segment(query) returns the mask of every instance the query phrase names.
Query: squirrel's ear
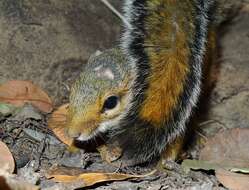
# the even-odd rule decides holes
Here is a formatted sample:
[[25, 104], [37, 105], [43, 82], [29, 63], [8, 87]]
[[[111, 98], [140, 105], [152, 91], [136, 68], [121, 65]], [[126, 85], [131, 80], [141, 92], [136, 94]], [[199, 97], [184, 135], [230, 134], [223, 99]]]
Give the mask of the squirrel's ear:
[[101, 78], [105, 78], [110, 80], [114, 80], [115, 76], [114, 77], [114, 73], [110, 67], [105, 67], [101, 65], [99, 66], [95, 68], [94, 67], [94, 71], [95, 71], [97, 76]]
[[102, 52], [99, 50], [98, 49], [95, 53], [91, 54], [88, 60], [89, 61], [90, 61], [95, 57], [100, 55], [104, 52]]

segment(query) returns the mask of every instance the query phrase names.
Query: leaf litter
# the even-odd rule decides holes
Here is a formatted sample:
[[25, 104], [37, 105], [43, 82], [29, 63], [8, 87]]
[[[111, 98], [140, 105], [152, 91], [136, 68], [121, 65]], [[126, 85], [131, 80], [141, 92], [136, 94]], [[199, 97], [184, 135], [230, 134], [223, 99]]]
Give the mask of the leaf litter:
[[208, 138], [204, 148], [201, 150], [199, 160], [190, 160], [188, 159], [183, 161], [182, 165], [186, 172], [191, 169], [196, 170], [214, 170], [216, 176], [221, 183], [225, 186], [232, 189], [240, 190], [244, 190], [248, 189], [249, 183], [249, 129], [245, 128], [234, 128], [232, 129], [224, 130], [218, 133], [214, 136], [212, 138]]
[[35, 85], [30, 81], [26, 81], [12, 80], [13, 81], [8, 81], [0, 86], [0, 102], [8, 103], [17, 106], [21, 107], [22, 106], [26, 103], [30, 103], [40, 110], [46, 113], [50, 113], [53, 110], [52, 101], [46, 93], [39, 87]]

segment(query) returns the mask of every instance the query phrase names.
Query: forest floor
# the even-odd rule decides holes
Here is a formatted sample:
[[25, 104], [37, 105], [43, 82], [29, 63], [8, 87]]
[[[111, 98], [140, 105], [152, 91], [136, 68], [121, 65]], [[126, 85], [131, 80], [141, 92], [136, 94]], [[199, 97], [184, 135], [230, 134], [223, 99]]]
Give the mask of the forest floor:
[[[53, 1], [11, 1], [0, 1], [0, 84], [13, 80], [28, 80], [45, 90], [53, 102], [54, 108], [68, 102], [69, 90], [72, 83], [82, 70], [90, 55], [97, 50], [103, 51], [117, 44], [121, 30], [121, 21], [116, 17], [98, 0], [80, 1], [57, 0]], [[230, 20], [223, 23], [219, 28], [217, 54], [210, 69], [210, 76], [206, 76], [208, 81], [205, 88], [197, 110], [192, 122], [191, 141], [190, 145], [186, 147], [185, 158], [194, 159], [199, 159], [201, 150], [207, 142], [220, 132], [235, 129], [249, 129], [249, 11], [249, 4], [245, 4]], [[66, 145], [60, 142], [47, 127], [47, 121], [52, 116], [41, 112], [27, 103], [18, 112], [7, 114], [0, 113], [0, 140], [7, 145], [15, 160], [15, 167], [14, 174], [10, 175], [3, 171], [0, 163], [0, 190], [3, 185], [1, 176], [12, 179], [16, 182], [24, 180], [31, 184], [38, 185], [42, 190], [63, 189], [70, 189], [84, 186], [77, 183], [70, 186], [46, 178], [48, 171], [76, 175], [89, 172], [127, 173], [132, 175], [137, 174], [143, 175], [152, 171], [154, 167], [119, 167], [111, 165], [102, 160], [98, 152], [89, 152], [82, 150], [76, 153], [70, 153]], [[200, 189], [204, 190], [215, 189], [227, 189], [215, 175], [215, 169], [200, 168], [186, 172], [179, 161], [173, 171], [167, 170], [162, 170], [147, 176], [111, 182], [107, 181], [91, 185], [83, 189], [115, 189], [119, 190], [138, 189], [162, 190], [167, 189]], [[111, 0], [111, 4], [120, 9], [120, 1]], [[229, 136], [224, 140], [235, 138]], [[22, 190], [30, 188], [22, 186]], [[228, 151], [235, 151], [231, 147]], [[220, 144], [226, 144], [223, 140]], [[239, 147], [242, 151], [245, 147]]]

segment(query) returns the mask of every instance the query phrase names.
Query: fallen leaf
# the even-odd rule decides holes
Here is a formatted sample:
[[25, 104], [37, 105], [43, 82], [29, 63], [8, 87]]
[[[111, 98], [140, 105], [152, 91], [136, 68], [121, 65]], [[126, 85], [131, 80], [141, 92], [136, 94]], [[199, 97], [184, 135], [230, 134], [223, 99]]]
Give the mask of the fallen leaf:
[[214, 164], [226, 165], [227, 167], [236, 168], [249, 168], [249, 129], [243, 128], [234, 128], [217, 133], [215, 136], [207, 140], [205, 147], [201, 150], [199, 159], [202, 160], [208, 161]]
[[245, 174], [249, 174], [249, 168], [233, 168], [229, 171], [233, 172], [237, 172]]
[[59, 174], [62, 175], [77, 176], [87, 171], [83, 168], [75, 167], [69, 167], [59, 164], [58, 166], [57, 164], [52, 166], [47, 170], [45, 175], [49, 178], [49, 176], [55, 175]]
[[76, 182], [74, 183], [79, 183], [81, 180], [83, 183], [81, 187], [86, 187], [94, 185], [101, 182], [118, 181], [134, 178], [140, 178], [145, 177], [151, 175], [155, 173], [155, 170], [154, 170], [148, 174], [144, 175], [134, 175], [118, 173], [84, 173], [76, 176], [64, 175], [50, 175], [46, 177], [50, 178], [54, 178], [52, 180], [56, 182], [71, 183]]
[[57, 110], [53, 112], [48, 122], [48, 126], [61, 141], [67, 145], [71, 146], [73, 142], [73, 138], [71, 138], [67, 135], [65, 131], [66, 129], [66, 124], [68, 108], [69, 104], [65, 104], [61, 106], [57, 109]]
[[197, 160], [193, 160], [187, 159], [185, 161], [184, 159], [181, 165], [183, 168], [185, 172], [187, 172], [191, 170], [189, 169], [198, 170], [214, 170], [225, 169], [229, 171], [236, 172], [245, 173], [243, 174], [248, 174], [249, 172], [249, 167], [247, 168], [237, 168], [233, 166], [227, 165], [224, 163], [214, 163], [210, 161]]
[[222, 169], [217, 169], [215, 173], [219, 181], [226, 187], [232, 190], [248, 190], [249, 186], [249, 175], [248, 175], [237, 173], [230, 172], [226, 170]]
[[2, 169], [8, 171], [9, 173], [13, 173], [15, 168], [15, 164], [14, 159], [6, 144], [0, 141], [0, 169]]
[[16, 111], [20, 109], [20, 108], [17, 107], [11, 104], [1, 103], [0, 104], [0, 113], [4, 116], [10, 115], [15, 113]]
[[9, 103], [20, 107], [24, 105], [26, 103], [30, 103], [35, 107], [44, 112], [49, 113], [51, 112], [53, 108], [52, 106], [52, 102], [48, 95], [41, 89], [33, 84], [32, 82], [28, 81], [23, 81], [13, 80], [5, 83], [0, 86], [0, 102]]
[[0, 176], [0, 189], [8, 190], [12, 190], [11, 189], [6, 182], [5, 178], [2, 176]]
[[181, 165], [183, 168], [185, 172], [189, 172], [191, 170], [189, 169], [198, 170], [202, 170], [200, 169], [207, 170], [215, 170], [217, 167], [217, 165], [210, 163], [206, 161], [199, 160], [195, 160], [185, 159], [181, 164]]
[[4, 170], [1, 170], [0, 168], [0, 189], [3, 190], [36, 190], [40, 189], [39, 187], [29, 183], [23, 180], [23, 178], [19, 178], [18, 176], [11, 174], [10, 174]]

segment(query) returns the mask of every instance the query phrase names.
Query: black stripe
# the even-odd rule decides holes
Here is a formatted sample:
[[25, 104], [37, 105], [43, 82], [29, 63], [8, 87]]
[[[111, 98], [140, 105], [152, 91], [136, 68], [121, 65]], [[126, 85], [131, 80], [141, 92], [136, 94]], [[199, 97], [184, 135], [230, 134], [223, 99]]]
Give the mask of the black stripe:
[[134, 1], [132, 6], [136, 10], [134, 10], [133, 14], [136, 13], [137, 14], [132, 16], [133, 18], [131, 22], [131, 24], [134, 28], [134, 30], [132, 30], [130, 35], [132, 36], [133, 40], [129, 46], [128, 48], [132, 57], [135, 57], [136, 61], [137, 61], [136, 66], [138, 72], [137, 73], [137, 77], [134, 84], [133, 88], [133, 92], [137, 92], [137, 96], [133, 97], [132, 104], [134, 106], [127, 116], [127, 118], [124, 118], [126, 124], [126, 120], [130, 121], [134, 120], [138, 114], [140, 109], [140, 107], [145, 98], [145, 94], [144, 93], [148, 87], [148, 83], [147, 79], [149, 75], [150, 71], [150, 67], [147, 54], [146, 54], [144, 46], [144, 33], [145, 35], [144, 19], [147, 15], [146, 6], [146, 0], [137, 0], [135, 1]]
[[[198, 58], [201, 54], [204, 46], [203, 41], [206, 37], [207, 31], [202, 31], [203, 23], [203, 16], [210, 14], [205, 0], [198, 0], [197, 2], [195, 20], [196, 31], [194, 38], [193, 43], [189, 45], [191, 52], [190, 63], [189, 61], [190, 71], [188, 74], [187, 79], [184, 85], [184, 89], [177, 106], [173, 112], [173, 116], [165, 125], [165, 127], [156, 128], [152, 124], [142, 120], [137, 117], [140, 107], [145, 97], [144, 93], [148, 87], [147, 79], [149, 75], [150, 69], [147, 56], [143, 46], [144, 44], [144, 36], [145, 32], [144, 25], [144, 18], [146, 18], [146, 0], [136, 0], [132, 5], [135, 9], [136, 15], [130, 24], [136, 28], [131, 33], [131, 35], [133, 40], [129, 47], [128, 47], [132, 56], [137, 60], [138, 76], [133, 87], [133, 91], [137, 91], [139, 88], [139, 93], [133, 100], [133, 107], [126, 118], [121, 122], [121, 128], [113, 132], [113, 141], [117, 141], [123, 150], [125, 150], [124, 159], [132, 160], [132, 164], [149, 161], [158, 156], [168, 142], [170, 138], [179, 132], [179, 123], [182, 122], [182, 112], [185, 111], [190, 103], [190, 98], [197, 81], [201, 80], [196, 73], [196, 69], [202, 62], [198, 62]], [[207, 30], [207, 28], [203, 29]]]

